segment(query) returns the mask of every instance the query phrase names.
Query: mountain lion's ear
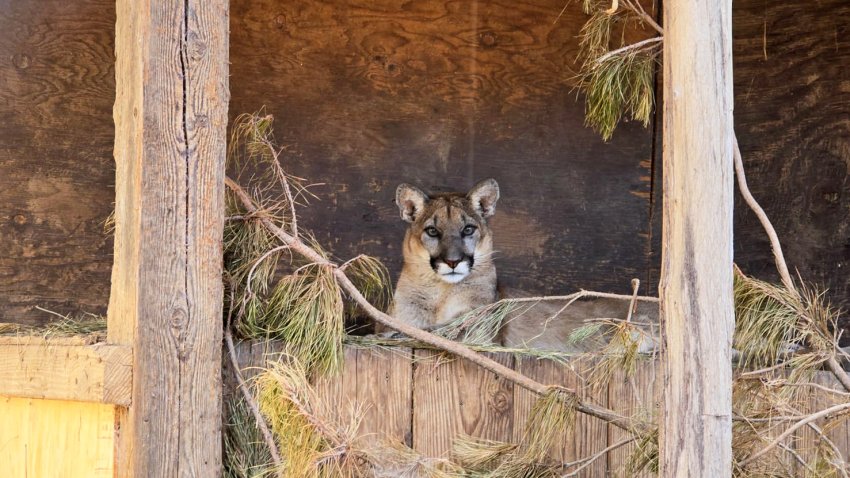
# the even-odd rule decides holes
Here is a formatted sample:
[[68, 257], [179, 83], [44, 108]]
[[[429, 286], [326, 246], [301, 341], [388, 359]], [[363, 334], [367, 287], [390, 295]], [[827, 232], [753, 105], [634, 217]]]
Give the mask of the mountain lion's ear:
[[416, 220], [423, 211], [428, 200], [428, 196], [416, 187], [403, 183], [398, 186], [396, 192], [396, 203], [399, 208], [402, 219], [407, 222], [412, 223]]
[[467, 196], [473, 206], [480, 215], [485, 218], [492, 216], [495, 212], [495, 206], [500, 196], [498, 183], [493, 179], [486, 179], [479, 182], [468, 192]]

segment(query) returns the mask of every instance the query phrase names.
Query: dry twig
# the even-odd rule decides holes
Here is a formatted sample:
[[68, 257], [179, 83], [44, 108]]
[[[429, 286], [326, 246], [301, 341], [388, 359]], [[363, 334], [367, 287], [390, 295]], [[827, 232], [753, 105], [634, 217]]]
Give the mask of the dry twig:
[[[799, 296], [799, 294], [787, 266], [779, 239], [774, 227], [764, 211], [752, 195], [748, 187], [744, 171], [742, 157], [737, 137], [733, 135], [734, 165], [739, 189], [745, 201], [758, 218], [770, 241], [776, 265], [782, 282], [789, 291]], [[825, 360], [829, 369], [847, 391], [850, 392], [850, 377], [835, 357], [835, 353], [838, 348], [838, 344], [834, 342], [833, 346], [836, 350]]]
[[271, 456], [277, 470], [282, 470], [282, 463], [278, 449], [270, 431], [260, 411], [257, 403], [249, 389], [241, 373], [232, 336], [232, 328], [231, 324], [232, 314], [233, 287], [231, 284], [231, 307], [228, 312], [224, 333], [225, 342], [228, 350], [228, 355], [240, 390], [246, 403], [250, 409], [257, 425], [269, 450]]
[[[377, 309], [365, 298], [346, 275], [344, 270], [281, 228], [270, 219], [260, 216], [261, 223], [283, 243], [312, 263], [330, 268], [341, 288], [372, 318], [392, 329], [418, 340], [466, 359], [530, 391], [542, 396], [547, 394], [551, 388], [471, 350], [462, 344], [440, 337], [396, 319]], [[625, 430], [636, 432], [645, 432], [651, 427], [647, 424], [630, 419], [608, 409], [576, 398], [576, 409], [580, 412], [596, 417]], [[252, 198], [232, 179], [226, 178], [225, 183], [249, 213], [254, 214], [258, 209]], [[568, 393], [577, 397], [574, 391]]]

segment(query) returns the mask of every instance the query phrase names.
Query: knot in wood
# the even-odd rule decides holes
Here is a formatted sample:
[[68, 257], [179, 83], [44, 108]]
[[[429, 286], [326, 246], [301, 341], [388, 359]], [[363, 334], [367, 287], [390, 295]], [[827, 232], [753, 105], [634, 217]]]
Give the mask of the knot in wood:
[[22, 70], [26, 69], [30, 66], [31, 60], [29, 56], [22, 53], [18, 53], [13, 56], [12, 61], [14, 66], [18, 69]]
[[208, 47], [205, 41], [201, 39], [195, 34], [191, 33], [188, 39], [188, 51], [190, 59], [197, 61], [204, 57], [207, 53]]
[[499, 413], [504, 413], [508, 411], [512, 406], [512, 401], [510, 396], [503, 390], [498, 390], [492, 394], [489, 400], [489, 404], [491, 408], [495, 411]]
[[18, 214], [13, 217], [13, 221], [17, 224], [19, 225], [23, 225], [27, 223], [27, 217], [22, 214]]
[[479, 42], [481, 46], [489, 48], [495, 46], [497, 42], [497, 36], [492, 32], [483, 32], [479, 34]]

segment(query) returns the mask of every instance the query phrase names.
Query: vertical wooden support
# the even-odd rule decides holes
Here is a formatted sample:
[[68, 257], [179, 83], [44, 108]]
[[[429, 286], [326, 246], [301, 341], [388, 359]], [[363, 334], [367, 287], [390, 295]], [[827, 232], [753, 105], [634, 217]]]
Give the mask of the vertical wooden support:
[[120, 411], [116, 451], [116, 473], [120, 476], [219, 476], [221, 469], [220, 433], [222, 280], [223, 183], [228, 101], [228, 49], [229, 1], [225, 0], [117, 0], [115, 102], [116, 215], [115, 251], [109, 312], [109, 342], [132, 345], [134, 354], [132, 404]]
[[664, 2], [665, 36], [664, 43], [663, 200], [662, 271], [660, 288], [662, 312], [665, 322], [666, 348], [661, 456], [661, 472], [664, 477], [731, 477], [731, 343], [734, 326], [732, 281], [733, 137], [732, 109], [731, 0], [670, 0]]

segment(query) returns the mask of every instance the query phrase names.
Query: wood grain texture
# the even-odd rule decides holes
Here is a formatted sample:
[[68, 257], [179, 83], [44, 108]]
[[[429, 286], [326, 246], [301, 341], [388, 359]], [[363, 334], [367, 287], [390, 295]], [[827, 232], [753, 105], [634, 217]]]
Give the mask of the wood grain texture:
[[[566, 365], [547, 360], [539, 360], [529, 357], [517, 359], [516, 370], [542, 383], [549, 385], [560, 385], [579, 391], [579, 396], [597, 405], [608, 407], [608, 387], [604, 385], [596, 391], [586, 386], [585, 378], [595, 362], [589, 359], [577, 359]], [[601, 420], [591, 417], [579, 415], [572, 430], [566, 430], [550, 453], [552, 459], [567, 463], [590, 456], [608, 447], [608, 425]], [[539, 397], [523, 389], [515, 389], [513, 433], [510, 442], [521, 443], [530, 412]], [[606, 460], [600, 459], [580, 472], [577, 476], [585, 477], [605, 476], [607, 468]]]
[[[850, 100], [849, 76], [846, 65], [850, 64], [850, 41], [847, 36], [850, 26], [850, 4], [840, 0], [827, 0], [814, 3], [801, 0], [777, 3], [761, 0], [747, 0], [734, 2], [735, 122], [744, 165], [753, 194], [771, 219], [782, 242], [789, 268], [800, 272], [805, 280], [829, 287], [828, 298], [846, 310], [850, 308], [850, 197], [850, 111], [846, 106]], [[769, 245], [758, 221], [738, 197], [736, 216], [736, 259], [746, 274], [778, 281]], [[850, 326], [846, 318], [841, 325]]]
[[559, 0], [465, 2], [432, 0], [411, 3], [340, 0], [279, 2], [265, 0], [233, 2], [231, 55], [233, 63], [231, 116], [265, 107], [275, 116], [277, 139], [286, 146], [283, 162], [291, 172], [324, 184], [313, 189], [322, 199], [311, 203], [300, 222], [339, 257], [347, 258], [362, 252], [382, 258], [396, 277], [402, 261], [400, 248], [404, 226], [393, 203], [395, 186], [406, 181], [430, 190], [465, 189], [482, 177], [496, 177], [503, 193], [493, 221], [500, 277], [507, 285], [539, 292], [567, 291], [582, 287], [629, 293], [629, 279], [647, 271], [646, 249], [651, 134], [636, 123], [625, 123], [608, 145], [584, 125], [583, 103], [572, 90], [578, 44], [575, 36], [587, 17], [571, 6], [555, 21], [564, 4]]
[[228, 1], [160, 0], [138, 2], [128, 0], [117, 3], [116, 47], [115, 160], [117, 165], [115, 255], [108, 321], [108, 341], [134, 346], [133, 406], [119, 415], [121, 428], [116, 451], [119, 476], [215, 476], [221, 473], [220, 366], [221, 362], [223, 186], [228, 97]]
[[[460, 433], [514, 443], [520, 442], [532, 407], [536, 398], [520, 388], [512, 389], [479, 367], [437, 358], [435, 352], [402, 348], [362, 349], [346, 346], [345, 351], [345, 367], [339, 376], [322, 378], [314, 383], [327, 417], [335, 423], [344, 423], [350, 418], [352, 406], [369, 406], [359, 429], [367, 446], [382, 436], [405, 442], [427, 457], [447, 457], [453, 441]], [[577, 358], [566, 365], [528, 357], [518, 358], [498, 356], [503, 363], [543, 383], [576, 387], [584, 398], [628, 416], [638, 416], [649, 421], [660, 416], [663, 402], [663, 377], [660, 361], [640, 360], [634, 375], [627, 379], [623, 372], [616, 370], [609, 384], [592, 391], [585, 381], [596, 359]], [[575, 428], [564, 433], [549, 454], [552, 459], [569, 462], [590, 456], [623, 440], [628, 434], [615, 427], [610, 427], [596, 419], [579, 415]], [[250, 380], [271, 360], [276, 360], [282, 348], [279, 342], [254, 341], [238, 343], [237, 349], [238, 362], [246, 379]], [[627, 445], [613, 451], [578, 474], [588, 478], [600, 476], [643, 478], [657, 475], [648, 470], [638, 475], [629, 474], [626, 464], [635, 447]], [[850, 420], [843, 420], [825, 432], [841, 450], [846, 450], [850, 439]], [[812, 448], [813, 437], [803, 431], [788, 441], [802, 453]], [[230, 365], [226, 363], [223, 378], [226, 398], [237, 392]], [[819, 410], [831, 403], [820, 402], [803, 393], [798, 405], [806, 410]], [[812, 381], [837, 389], [841, 388], [828, 372], [819, 372]], [[402, 431], [409, 433], [413, 433], [405, 440]]]
[[17, 343], [0, 343], [0, 395], [20, 397], [83, 401], [129, 406], [132, 380], [132, 352], [131, 347], [105, 344], [87, 345], [66, 345], [37, 339], [33, 342], [24, 338]]
[[[850, 100], [846, 65], [850, 62], [850, 45], [846, 34], [850, 29], [850, 4], [841, 0], [830, 0], [813, 3], [805, 0], [795, 0], [778, 3], [765, 0], [740, 0], [733, 3], [733, 47], [735, 110], [735, 127], [750, 188], [776, 227], [791, 270], [799, 270], [804, 279], [828, 287], [827, 298], [836, 306], [850, 311], [850, 276], [846, 272], [850, 259], [850, 183], [847, 179], [850, 168], [850, 114], [845, 106]], [[779, 283], [779, 279], [767, 237], [757, 219], [736, 191], [734, 224], [736, 263], [749, 275]], [[660, 263], [660, 241], [653, 245], [651, 284], [657, 280]], [[661, 183], [661, 138], [659, 134], [655, 157], [656, 185]], [[660, 238], [661, 217], [660, 208], [653, 218], [654, 237]], [[845, 313], [839, 324], [847, 331], [850, 323]], [[849, 344], [850, 336], [845, 332], [842, 343]]]
[[[660, 364], [654, 361], [640, 360], [633, 376], [628, 376], [622, 371], [615, 371], [608, 386], [608, 404], [615, 411], [625, 416], [634, 416], [658, 423], [662, 404], [663, 384], [663, 378], [660, 373]], [[630, 443], [608, 453], [607, 462], [608, 476], [617, 477], [642, 478], [649, 478], [659, 476], [647, 469], [639, 474], [629, 473], [628, 463], [637, 446]], [[627, 433], [616, 427], [608, 427], [608, 444], [613, 445], [629, 437]]]
[[0, 14], [0, 146], [0, 270], [0, 318], [36, 326], [56, 318], [33, 308], [39, 306], [65, 314], [82, 312], [105, 313], [108, 296], [112, 241], [101, 225], [113, 207], [114, 167], [111, 154], [114, 128], [110, 116], [114, 95], [113, 45], [116, 2], [109, 0], [80, 1], [47, 0], [43, 1], [0, 1]]
[[699, 476], [729, 477], [732, 469], [731, 347], [734, 324], [732, 278], [733, 128], [731, 0], [671, 0], [664, 3], [665, 35], [664, 45], [663, 200], [662, 264], [660, 285], [661, 315], [665, 325], [664, 404], [660, 428], [660, 472], [663, 477]]
[[[409, 444], [411, 437], [412, 375], [413, 367], [411, 351], [405, 348], [381, 349], [364, 349], [346, 346], [344, 367], [339, 375], [315, 378], [313, 384], [322, 403], [314, 404], [329, 423], [347, 424], [358, 408], [363, 412], [361, 426], [357, 431], [362, 438], [364, 446], [386, 439]], [[284, 346], [279, 342], [252, 341], [239, 343], [236, 348], [239, 365], [244, 378], [249, 381], [266, 367], [269, 360], [277, 360]], [[223, 374], [225, 400], [238, 396], [237, 384], [232, 371], [232, 365], [227, 361]]]
[[45, 477], [66, 478], [88, 477], [95, 478], [113, 478], [114, 466], [113, 456], [115, 425], [115, 406], [80, 402], [5, 397], [0, 395], [0, 460], [3, 464], [3, 476], [10, 478]]
[[[413, 396], [413, 436], [412, 447], [424, 456], [433, 457], [448, 457], [453, 439], [461, 434], [484, 439], [502, 440], [513, 435], [514, 409], [514, 385], [475, 365], [463, 360], [449, 360], [445, 355], [425, 350], [415, 350]], [[487, 354], [509, 368], [513, 363], [513, 357], [505, 354]]]

